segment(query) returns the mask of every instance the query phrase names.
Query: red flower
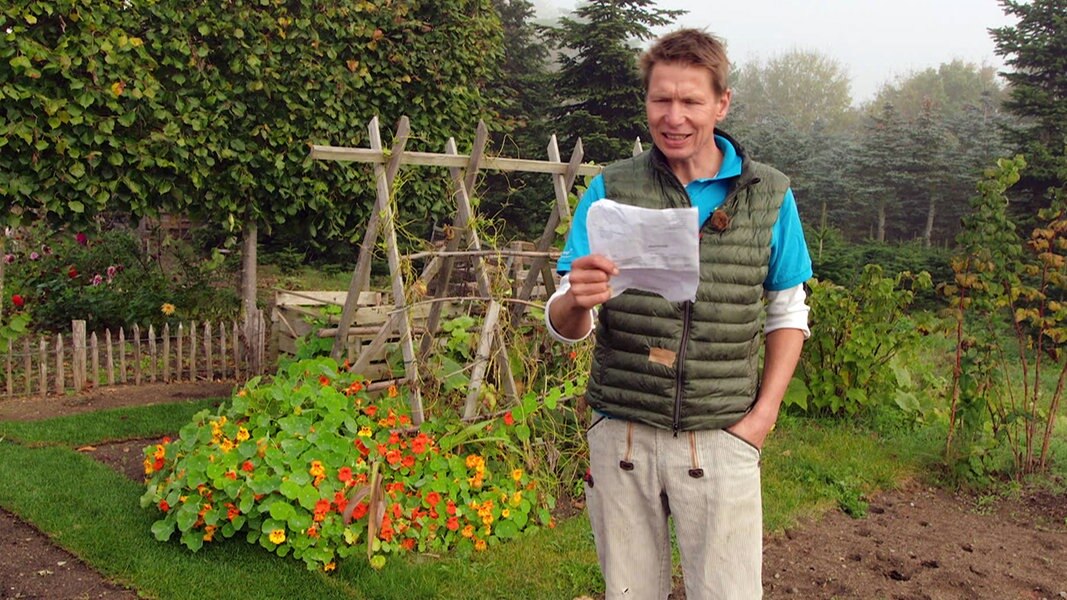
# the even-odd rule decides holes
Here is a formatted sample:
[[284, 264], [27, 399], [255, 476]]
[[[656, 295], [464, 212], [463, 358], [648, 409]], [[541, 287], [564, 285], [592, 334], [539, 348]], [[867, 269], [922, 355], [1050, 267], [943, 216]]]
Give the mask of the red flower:
[[242, 465], [242, 470], [250, 473], [254, 470], [254, 466], [252, 462], [248, 460], [246, 460]]
[[412, 441], [411, 447], [415, 454], [421, 454], [426, 451], [431, 439], [424, 433], [419, 433]]
[[415, 459], [414, 455], [408, 454], [403, 457], [401, 462], [402, 466], [409, 468], [413, 467], [415, 463]]
[[451, 531], [457, 531], [459, 528], [459, 522], [458, 517], [453, 516], [448, 518], [446, 524], [446, 528]]
[[234, 471], [227, 471], [224, 476], [232, 480], [236, 480], [237, 478], [237, 473]]
[[439, 493], [435, 491], [429, 492], [426, 496], [426, 502], [431, 506], [436, 506], [440, 502], [441, 498]]
[[386, 451], [385, 456], [387, 461], [390, 465], [394, 465], [401, 461], [402, 456], [400, 450], [396, 449]]
[[88, 240], [86, 233], [78, 232], [75, 237], [77, 244], [85, 246]]
[[448, 500], [446, 507], [446, 513], [451, 516], [455, 516], [457, 511], [456, 506], [452, 500]]
[[78, 272], [75, 266], [70, 266], [68, 272], [68, 277], [72, 279], [77, 277], [78, 276]]
[[367, 514], [369, 507], [367, 503], [363, 502], [359, 502], [354, 508], [352, 515], [352, 520], [357, 520], [363, 517]]
[[321, 499], [317, 501], [314, 510], [314, 514], [313, 518], [315, 522], [320, 522], [325, 519], [326, 514], [331, 510], [331, 503], [327, 500]]
[[344, 492], [339, 491], [335, 493], [334, 502], [337, 512], [343, 513], [347, 506], [347, 499]]
[[330, 385], [330, 380], [328, 376], [322, 375], [319, 379], [321, 385], [326, 386]]
[[369, 449], [361, 440], [357, 439], [354, 441], [354, 445], [359, 452], [363, 456], [367, 456], [369, 453]]
[[25, 302], [24, 298], [18, 294], [13, 294], [11, 298], [13, 305], [17, 308], [21, 308], [24, 306]]
[[161, 500], [158, 505], [159, 509], [163, 512], [165, 513], [169, 511], [170, 507], [166, 500]]
[[369, 405], [363, 409], [366, 415], [373, 418], [375, 415], [378, 409], [376, 405]]
[[351, 468], [347, 466], [340, 468], [338, 473], [338, 477], [339, 481], [347, 483], [352, 480], [353, 474]]
[[158, 471], [159, 470], [163, 469], [164, 465], [164, 460], [161, 458], [157, 458], [154, 463], [154, 469]]
[[401, 543], [401, 547], [407, 551], [411, 551], [414, 550], [415, 544], [415, 539], [411, 538], [405, 538]]
[[391, 507], [393, 518], [398, 519], [402, 517], [403, 513], [403, 509], [399, 503], [394, 503]]
[[509, 411], [504, 414], [503, 420], [506, 426], [512, 426], [515, 421], [512, 413], [513, 412]]
[[383, 516], [379, 536], [382, 540], [388, 542], [392, 540], [394, 534], [394, 530], [392, 526], [392, 521], [387, 513]]

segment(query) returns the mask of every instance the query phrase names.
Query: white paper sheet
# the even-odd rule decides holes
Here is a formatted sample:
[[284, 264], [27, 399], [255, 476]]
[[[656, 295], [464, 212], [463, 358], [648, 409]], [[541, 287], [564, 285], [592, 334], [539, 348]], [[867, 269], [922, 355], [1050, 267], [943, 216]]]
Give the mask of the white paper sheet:
[[587, 218], [587, 230], [591, 254], [603, 254], [614, 262], [620, 273], [611, 278], [613, 297], [630, 288], [656, 293], [673, 302], [694, 301], [699, 280], [699, 259], [698, 212], [696, 208], [662, 209], [650, 209], [621, 204], [609, 199], [601, 199], [590, 206]]

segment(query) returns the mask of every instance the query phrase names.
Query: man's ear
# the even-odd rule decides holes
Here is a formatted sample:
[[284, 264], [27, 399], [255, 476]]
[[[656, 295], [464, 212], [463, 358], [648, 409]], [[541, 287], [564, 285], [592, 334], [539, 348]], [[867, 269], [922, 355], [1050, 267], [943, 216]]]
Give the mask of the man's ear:
[[727, 89], [722, 95], [719, 100], [718, 110], [716, 116], [716, 123], [723, 121], [726, 117], [728, 113], [732, 97], [732, 89]]

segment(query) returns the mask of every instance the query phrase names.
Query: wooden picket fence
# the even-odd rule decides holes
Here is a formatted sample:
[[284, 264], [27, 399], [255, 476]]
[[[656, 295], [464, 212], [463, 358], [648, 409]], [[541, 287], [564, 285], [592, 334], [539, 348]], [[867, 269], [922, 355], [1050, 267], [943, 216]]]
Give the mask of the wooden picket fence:
[[106, 329], [101, 336], [94, 332], [87, 335], [85, 321], [73, 320], [71, 335], [27, 337], [9, 342], [3, 364], [3, 390], [6, 396], [64, 394], [94, 387], [150, 383], [169, 383], [224, 380], [242, 381], [263, 373], [265, 352], [266, 328], [261, 310], [244, 325], [235, 321], [179, 323], [174, 329], [168, 323], [160, 331], [150, 325], [145, 329], [136, 324], [128, 331], [122, 327], [115, 333]]

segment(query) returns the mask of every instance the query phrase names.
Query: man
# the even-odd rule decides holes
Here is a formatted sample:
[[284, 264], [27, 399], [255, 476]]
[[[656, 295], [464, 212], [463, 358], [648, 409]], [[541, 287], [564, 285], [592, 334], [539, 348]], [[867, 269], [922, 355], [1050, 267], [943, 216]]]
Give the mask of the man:
[[[668, 515], [674, 519], [686, 589], [690, 600], [761, 597], [762, 525], [759, 464], [761, 447], [773, 426], [808, 332], [803, 284], [813, 274], [789, 180], [778, 171], [749, 159], [739, 144], [715, 126], [727, 116], [732, 94], [726, 83], [729, 66], [722, 42], [704, 32], [687, 28], [661, 37], [642, 57], [648, 124], [654, 146], [649, 152], [608, 166], [591, 184], [579, 204], [558, 269], [565, 277], [545, 310], [549, 330], [560, 340], [573, 342], [588, 337], [597, 318], [596, 343], [586, 399], [595, 412], [589, 432], [590, 469], [586, 484], [587, 503], [608, 598], [666, 598], [672, 585]], [[647, 208], [698, 207], [700, 227], [700, 281], [695, 302], [672, 303], [649, 292], [628, 290], [612, 299], [611, 278], [618, 270], [608, 257], [589, 254], [585, 219], [590, 205], [603, 198]], [[758, 362], [762, 328], [765, 350], [761, 377]]]

